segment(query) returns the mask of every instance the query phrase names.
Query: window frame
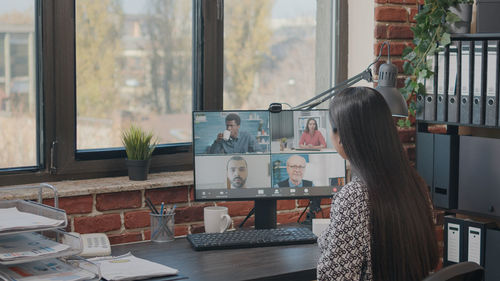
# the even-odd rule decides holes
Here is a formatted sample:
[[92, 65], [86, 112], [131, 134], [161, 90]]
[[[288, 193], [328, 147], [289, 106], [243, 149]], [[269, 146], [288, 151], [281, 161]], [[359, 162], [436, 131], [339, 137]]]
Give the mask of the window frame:
[[[0, 186], [72, 179], [81, 179], [127, 175], [124, 148], [120, 148], [76, 151], [76, 84], [75, 29], [75, 0], [35, 0], [36, 7], [37, 85], [38, 116], [37, 121], [39, 125], [37, 132], [39, 166], [33, 167], [5, 169], [0, 170]], [[224, 0], [193, 0], [193, 110], [223, 110], [223, 26]], [[192, 143], [165, 144], [158, 146], [152, 158], [150, 172], [192, 170], [193, 164]], [[338, 0], [345, 3], [342, 15], [347, 15], [347, 0]], [[345, 76], [344, 70], [335, 71], [337, 77]], [[340, 48], [336, 53], [347, 54], [347, 48]], [[336, 0], [318, 0], [336, 3]], [[339, 63], [337, 61], [333, 67], [338, 68]], [[347, 24], [346, 16], [341, 20]], [[340, 37], [347, 38], [346, 32]]]

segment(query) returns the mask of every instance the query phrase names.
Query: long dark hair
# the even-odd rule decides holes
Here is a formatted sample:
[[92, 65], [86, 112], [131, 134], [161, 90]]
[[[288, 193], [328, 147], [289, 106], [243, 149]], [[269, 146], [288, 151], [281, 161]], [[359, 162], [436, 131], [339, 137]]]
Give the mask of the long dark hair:
[[304, 131], [308, 133], [309, 133], [309, 127], [308, 125], [311, 120], [314, 121], [315, 127], [315, 131], [319, 130], [318, 129], [318, 126], [316, 120], [313, 118], [309, 118], [306, 123], [306, 125]]
[[395, 280], [423, 280], [438, 264], [438, 248], [434, 230], [431, 206], [426, 184], [411, 166], [399, 139], [389, 108], [380, 93], [371, 88], [361, 87], [344, 89], [331, 101], [329, 113], [333, 131], [338, 133], [346, 155], [355, 172], [366, 185], [368, 190], [370, 214], [372, 267], [374, 279], [386, 281]]

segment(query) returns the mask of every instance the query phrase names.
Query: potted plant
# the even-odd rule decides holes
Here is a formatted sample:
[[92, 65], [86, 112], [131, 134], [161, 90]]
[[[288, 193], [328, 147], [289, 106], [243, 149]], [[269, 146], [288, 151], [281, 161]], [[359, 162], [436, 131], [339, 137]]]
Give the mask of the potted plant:
[[127, 157], [126, 162], [129, 178], [131, 180], [146, 180], [148, 173], [152, 154], [157, 144], [152, 132], [147, 133], [140, 128], [133, 125], [127, 130], [122, 133], [122, 142], [126, 150]]
[[443, 47], [451, 43], [450, 27], [461, 20], [457, 15], [452, 8], [460, 4], [470, 5], [471, 0], [425, 0], [425, 2], [415, 17], [416, 25], [411, 28], [414, 34], [414, 47], [407, 47], [403, 52], [403, 59], [406, 60], [403, 66], [404, 71], [409, 77], [405, 80], [405, 84], [401, 91], [409, 103], [409, 118], [397, 120], [400, 127], [410, 127], [415, 119], [416, 109], [415, 98], [416, 94], [425, 95], [425, 90], [424, 81], [434, 75], [432, 67], [432, 61], [426, 59], [433, 55]]

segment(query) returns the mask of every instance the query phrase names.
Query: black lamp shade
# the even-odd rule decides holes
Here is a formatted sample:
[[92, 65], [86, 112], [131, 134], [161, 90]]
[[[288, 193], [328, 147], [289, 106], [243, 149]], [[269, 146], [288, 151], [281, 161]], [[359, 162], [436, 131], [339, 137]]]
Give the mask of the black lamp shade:
[[379, 71], [379, 76], [378, 85], [376, 88], [377, 91], [381, 93], [388, 105], [391, 111], [392, 116], [399, 117], [408, 117], [408, 110], [406, 101], [403, 96], [396, 87], [397, 67], [389, 62], [380, 66]]

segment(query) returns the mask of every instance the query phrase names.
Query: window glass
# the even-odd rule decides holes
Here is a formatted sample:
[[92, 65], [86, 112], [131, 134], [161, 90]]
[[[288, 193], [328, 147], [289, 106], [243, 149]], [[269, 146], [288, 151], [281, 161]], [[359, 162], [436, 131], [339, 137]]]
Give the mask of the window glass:
[[225, 0], [224, 6], [224, 109], [267, 109], [270, 103], [275, 102], [287, 103], [294, 106], [315, 95], [315, 56], [316, 34], [316, 1], [306, 0]]
[[35, 0], [20, 0], [12, 1], [2, 0], [0, 7], [0, 130], [1, 134], [0, 141], [0, 169], [7, 168], [32, 167], [38, 165], [37, 154], [37, 121], [35, 60], [36, 49], [35, 30]]
[[77, 107], [77, 150], [122, 146], [120, 135], [123, 130], [134, 124], [154, 133], [158, 138], [159, 143], [172, 143], [191, 142], [192, 78], [192, 1], [178, 0], [76, 0], [76, 53]]

